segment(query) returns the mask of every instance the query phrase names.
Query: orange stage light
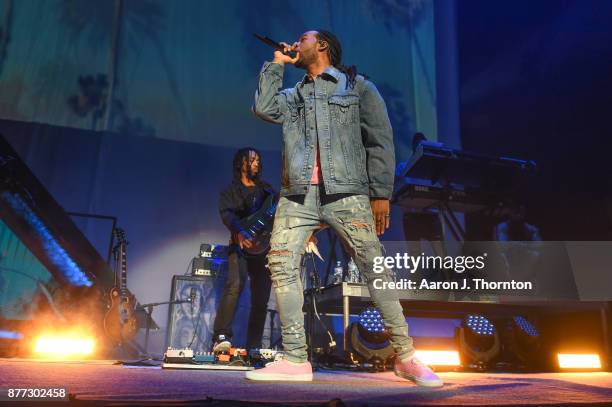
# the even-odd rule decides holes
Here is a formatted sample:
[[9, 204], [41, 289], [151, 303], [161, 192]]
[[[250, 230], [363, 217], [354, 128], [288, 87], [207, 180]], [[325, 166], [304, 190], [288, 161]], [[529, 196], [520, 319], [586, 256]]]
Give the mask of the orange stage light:
[[34, 352], [37, 357], [56, 358], [62, 358], [85, 357], [93, 355], [95, 347], [95, 342], [93, 338], [79, 334], [45, 334], [38, 337], [34, 346]]
[[460, 364], [459, 354], [457, 351], [441, 350], [416, 350], [415, 356], [424, 363], [428, 365], [435, 366], [459, 366]]
[[557, 354], [558, 361], [560, 369], [601, 369], [601, 362], [598, 354]]

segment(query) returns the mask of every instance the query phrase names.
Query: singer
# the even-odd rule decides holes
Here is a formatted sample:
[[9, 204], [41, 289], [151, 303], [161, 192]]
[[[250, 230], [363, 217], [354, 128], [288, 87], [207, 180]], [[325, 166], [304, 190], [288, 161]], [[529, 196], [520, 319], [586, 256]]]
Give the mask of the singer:
[[[435, 387], [443, 385], [441, 379], [414, 356], [414, 350], [400, 303], [394, 290], [375, 290], [372, 284], [375, 279], [391, 282], [392, 277], [388, 269], [380, 273], [373, 273], [373, 258], [382, 255], [382, 248], [377, 236], [382, 234], [389, 225], [389, 200], [393, 187], [395, 162], [392, 130], [384, 102], [373, 83], [357, 73], [356, 67], [342, 65], [342, 47], [335, 35], [326, 30], [307, 31], [292, 45], [284, 44], [284, 53], [275, 50], [273, 61], [263, 64], [256, 93], [254, 112], [263, 120], [282, 125], [284, 146], [282, 159], [281, 196], [276, 214], [268, 260], [280, 318], [285, 359], [271, 364], [262, 369], [247, 372], [246, 378], [252, 380], [312, 381], [312, 368], [307, 359], [303, 312], [303, 290], [299, 274], [300, 262], [305, 243], [322, 222], [334, 229], [366, 278], [371, 296], [381, 312], [397, 355], [394, 371], [399, 376], [413, 381], [420, 385]], [[296, 87], [282, 90], [284, 67], [288, 64], [307, 71]], [[296, 50], [298, 54], [293, 58], [284, 54]]]

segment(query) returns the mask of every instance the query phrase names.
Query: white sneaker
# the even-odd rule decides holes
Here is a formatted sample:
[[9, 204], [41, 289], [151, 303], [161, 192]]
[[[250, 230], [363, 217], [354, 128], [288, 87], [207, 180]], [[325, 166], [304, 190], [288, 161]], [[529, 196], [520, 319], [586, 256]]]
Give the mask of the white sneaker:
[[282, 359], [280, 360], [268, 363], [265, 368], [258, 369], [246, 372], [246, 379], [254, 381], [313, 381], [312, 365], [307, 361], [303, 363], [295, 363]]
[[219, 335], [213, 345], [213, 350], [212, 350], [214, 354], [220, 353], [229, 352], [232, 345], [228, 338], [225, 337], [225, 335]]

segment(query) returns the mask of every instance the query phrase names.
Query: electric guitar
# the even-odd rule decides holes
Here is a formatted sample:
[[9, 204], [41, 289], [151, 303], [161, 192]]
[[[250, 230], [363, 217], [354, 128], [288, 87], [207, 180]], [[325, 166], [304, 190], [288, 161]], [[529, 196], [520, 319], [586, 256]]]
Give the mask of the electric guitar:
[[[264, 253], [270, 247], [270, 239], [272, 231], [274, 217], [277, 206], [276, 196], [270, 193], [258, 211], [242, 219], [238, 222], [241, 227], [243, 234], [250, 238], [252, 245], [249, 249], [245, 247], [241, 249], [246, 255], [258, 255]], [[233, 241], [237, 243], [238, 239], [233, 235]]]
[[134, 313], [135, 303], [135, 299], [134, 295], [128, 292], [126, 284], [126, 248], [128, 243], [125, 237], [125, 233], [121, 228], [116, 228], [113, 232], [117, 242], [113, 250], [115, 258], [115, 267], [116, 283], [110, 292], [110, 307], [104, 319], [104, 327], [105, 331], [109, 337], [116, 345], [120, 345], [129, 340], [133, 339], [137, 331], [137, 327], [136, 318]]

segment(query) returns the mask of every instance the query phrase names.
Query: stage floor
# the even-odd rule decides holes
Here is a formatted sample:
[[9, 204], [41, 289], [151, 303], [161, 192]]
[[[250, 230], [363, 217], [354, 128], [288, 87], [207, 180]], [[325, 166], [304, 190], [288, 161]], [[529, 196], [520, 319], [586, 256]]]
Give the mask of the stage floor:
[[215, 399], [214, 405], [241, 405], [245, 403], [223, 403], [227, 400], [267, 403], [302, 404], [325, 403], [338, 398], [349, 406], [376, 405], [517, 405], [612, 405], [612, 373], [556, 373], [536, 374], [440, 373], [446, 385], [439, 389], [422, 388], [398, 378], [391, 372], [373, 374], [341, 371], [317, 371], [313, 383], [251, 383], [244, 380], [244, 372], [197, 371], [185, 370], [163, 370], [158, 367], [131, 367], [113, 365], [114, 361], [58, 362], [44, 362], [21, 359], [0, 359], [0, 388], [15, 387], [67, 387], [77, 400], [134, 401], [142, 402]]

